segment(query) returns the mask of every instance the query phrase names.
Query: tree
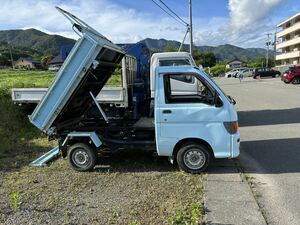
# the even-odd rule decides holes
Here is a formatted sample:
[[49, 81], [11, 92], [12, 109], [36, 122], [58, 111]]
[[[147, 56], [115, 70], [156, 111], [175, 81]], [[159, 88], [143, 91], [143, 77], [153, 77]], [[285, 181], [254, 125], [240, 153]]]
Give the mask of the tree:
[[11, 64], [7, 55], [0, 53], [0, 66], [10, 66]]
[[179, 50], [177, 49], [173, 46], [169, 44], [168, 44], [163, 48], [163, 52], [176, 52]]
[[201, 65], [205, 68], [206, 67], [212, 67], [216, 65], [216, 58], [214, 54], [215, 53], [210, 52], [206, 52], [202, 53], [198, 51], [200, 50], [194, 50], [193, 55], [193, 57], [197, 65]]
[[[265, 67], [266, 65], [266, 58], [264, 57], [257, 57], [256, 59], [252, 60], [251, 60], [247, 63], [247, 67], [251, 68], [260, 67]], [[268, 66], [270, 67], [274, 67], [275, 66], [275, 62], [274, 57], [270, 57], [269, 60]]]
[[47, 55], [42, 56], [41, 61], [42, 66], [44, 67], [48, 66], [48, 65], [52, 58], [52, 55], [49, 54]]
[[217, 64], [211, 68], [210, 69], [210, 73], [214, 76], [218, 76], [222, 74], [223, 74], [229, 70], [231, 69], [226, 68], [226, 65], [224, 64]]

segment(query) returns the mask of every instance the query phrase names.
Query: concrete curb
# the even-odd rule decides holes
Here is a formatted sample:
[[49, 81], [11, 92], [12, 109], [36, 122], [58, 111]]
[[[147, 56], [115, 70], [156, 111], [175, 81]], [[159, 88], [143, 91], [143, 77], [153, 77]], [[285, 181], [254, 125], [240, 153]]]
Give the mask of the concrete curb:
[[265, 220], [253, 195], [250, 187], [247, 182], [243, 181], [237, 166], [232, 160], [217, 160], [208, 171], [207, 179], [204, 182], [204, 203], [206, 214], [206, 224], [215, 225], [230, 225], [228, 224], [237, 225], [266, 225]]

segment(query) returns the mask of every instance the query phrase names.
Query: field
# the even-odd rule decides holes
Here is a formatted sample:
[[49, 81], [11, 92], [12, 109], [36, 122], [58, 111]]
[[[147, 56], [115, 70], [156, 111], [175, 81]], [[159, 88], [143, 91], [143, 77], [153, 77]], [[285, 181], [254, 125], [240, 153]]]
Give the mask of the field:
[[[167, 159], [154, 156], [150, 153], [141, 151], [134, 151], [117, 153], [100, 159], [95, 171], [88, 173], [79, 173], [70, 169], [65, 159], [59, 159], [51, 163], [49, 167], [37, 168], [29, 167], [28, 163], [44, 152], [56, 145], [56, 141], [48, 142], [47, 137], [29, 123], [26, 113], [26, 108], [17, 106], [12, 103], [10, 97], [10, 88], [15, 87], [47, 87], [53, 79], [55, 74], [47, 72], [6, 70], [0, 70], [0, 186], [0, 224], [149, 224], [203, 224], [203, 209], [202, 205], [203, 199], [202, 175], [192, 175], [178, 171], [177, 167], [170, 164]], [[112, 85], [120, 84], [120, 78], [116, 75], [108, 82]]]

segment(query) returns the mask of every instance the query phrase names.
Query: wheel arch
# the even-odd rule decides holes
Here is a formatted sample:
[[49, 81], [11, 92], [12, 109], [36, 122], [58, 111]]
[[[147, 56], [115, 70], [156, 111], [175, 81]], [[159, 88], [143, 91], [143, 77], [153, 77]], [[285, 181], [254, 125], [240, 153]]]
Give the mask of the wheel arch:
[[70, 133], [65, 137], [60, 146], [60, 148], [62, 152], [63, 157], [66, 157], [67, 155], [67, 146], [71, 144], [80, 143], [80, 142], [85, 143], [92, 147], [93, 145], [96, 149], [97, 148], [103, 144], [95, 132], [73, 132], [71, 133]]
[[172, 156], [174, 161], [175, 159], [176, 161], [176, 156], [178, 152], [183, 145], [187, 143], [196, 143], [204, 145], [208, 150], [212, 158], [215, 158], [213, 150], [210, 144], [206, 141], [202, 139], [198, 138], [186, 138], [184, 139], [180, 139], [182, 140], [178, 141], [174, 147]]

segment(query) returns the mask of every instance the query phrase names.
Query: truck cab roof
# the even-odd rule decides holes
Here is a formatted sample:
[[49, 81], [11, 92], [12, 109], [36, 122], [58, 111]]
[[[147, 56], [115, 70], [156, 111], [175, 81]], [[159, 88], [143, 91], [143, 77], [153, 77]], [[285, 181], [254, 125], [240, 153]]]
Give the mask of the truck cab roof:
[[161, 66], [156, 68], [156, 73], [159, 74], [169, 74], [186, 73], [199, 73], [199, 68], [194, 67], [190, 65], [184, 65], [182, 66]]
[[157, 58], [172, 58], [176, 57], [176, 56], [181, 58], [182, 57], [191, 57], [190, 53], [186, 52], [161, 52], [159, 53], [155, 53], [152, 55], [152, 59]]

